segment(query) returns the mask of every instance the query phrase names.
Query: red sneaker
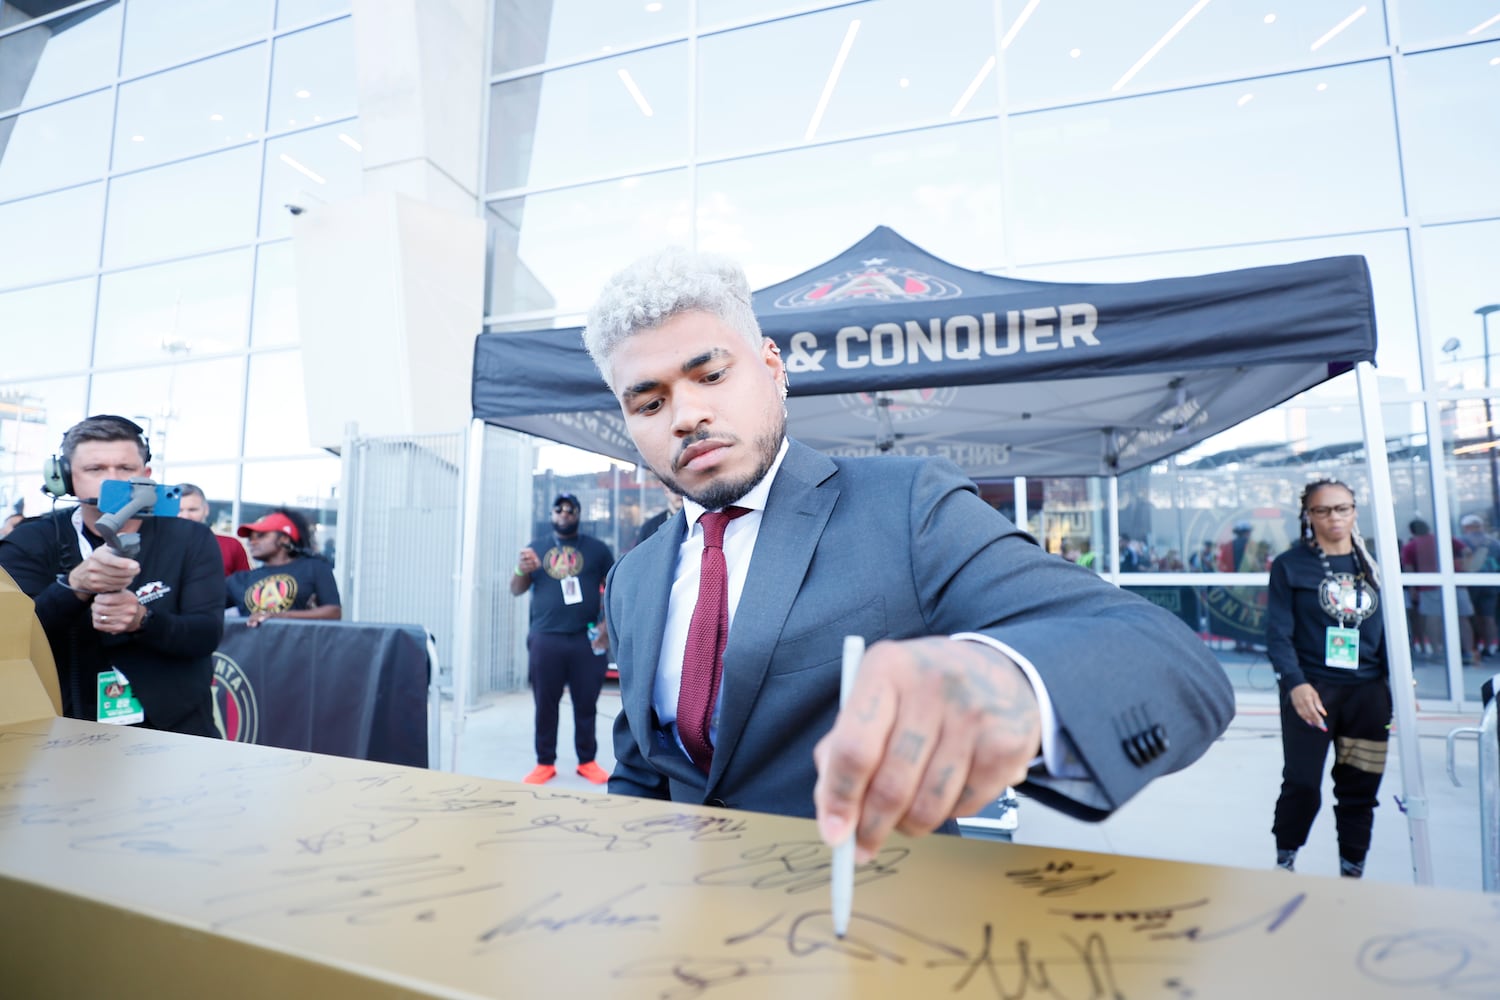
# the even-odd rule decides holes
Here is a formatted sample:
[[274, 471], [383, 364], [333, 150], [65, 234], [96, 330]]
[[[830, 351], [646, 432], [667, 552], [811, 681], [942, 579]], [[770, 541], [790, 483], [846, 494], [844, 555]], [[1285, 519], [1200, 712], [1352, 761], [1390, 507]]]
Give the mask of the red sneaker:
[[578, 765], [577, 773], [594, 784], [605, 784], [608, 780], [609, 776], [594, 760]]
[[533, 784], [544, 784], [556, 776], [557, 771], [555, 765], [538, 764], [531, 772], [522, 779], [524, 783]]

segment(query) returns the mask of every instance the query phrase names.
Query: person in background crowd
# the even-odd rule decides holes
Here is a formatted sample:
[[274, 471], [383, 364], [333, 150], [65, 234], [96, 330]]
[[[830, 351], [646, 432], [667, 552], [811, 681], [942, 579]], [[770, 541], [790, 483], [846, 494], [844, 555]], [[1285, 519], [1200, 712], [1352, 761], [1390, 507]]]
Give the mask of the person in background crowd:
[[1213, 572], [1217, 570], [1214, 549], [1214, 544], [1212, 540], [1204, 540], [1199, 550], [1192, 555], [1189, 560], [1189, 567], [1196, 572]]
[[1279, 678], [1284, 762], [1283, 779], [1273, 821], [1277, 866], [1291, 872], [1320, 807], [1323, 770], [1330, 745], [1336, 750], [1332, 772], [1341, 876], [1361, 878], [1370, 843], [1379, 787], [1386, 763], [1392, 705], [1380, 602], [1381, 576], [1358, 531], [1354, 492], [1338, 481], [1318, 480], [1304, 488], [1300, 503], [1301, 540], [1272, 563], [1266, 621], [1268, 654]]
[[[1401, 550], [1400, 556], [1403, 572], [1440, 573], [1436, 535], [1432, 534], [1428, 522], [1416, 517], [1409, 525], [1412, 536]], [[1414, 587], [1417, 592], [1418, 611], [1422, 619], [1422, 633], [1432, 645], [1437, 656], [1446, 649], [1441, 588], [1431, 585]], [[1474, 636], [1471, 618], [1475, 612], [1467, 588], [1457, 587], [1455, 593], [1461, 649], [1464, 662], [1474, 662]], [[1453, 538], [1452, 549], [1455, 567], [1461, 567], [1469, 549], [1457, 538]]]
[[[1497, 603], [1500, 599], [1500, 589], [1492, 586], [1471, 586], [1467, 588], [1474, 611], [1473, 620], [1475, 639], [1473, 665], [1486, 655], [1494, 656], [1500, 649], [1497, 645], [1497, 624], [1496, 619]], [[1483, 518], [1476, 514], [1468, 514], [1461, 519], [1462, 541], [1468, 549], [1461, 568], [1468, 572], [1500, 572], [1500, 543], [1486, 531]]]
[[528, 640], [529, 676], [534, 699], [536, 767], [522, 779], [524, 783], [543, 784], [555, 777], [560, 698], [566, 686], [573, 704], [575, 748], [578, 760], [577, 773], [594, 784], [604, 784], [610, 777], [597, 763], [596, 704], [607, 670], [606, 658], [607, 642], [601, 611], [601, 591], [606, 574], [614, 563], [612, 551], [602, 541], [579, 532], [581, 506], [576, 496], [563, 492], [553, 500], [551, 533], [533, 540], [521, 550], [509, 589], [514, 596], [532, 592]]
[[17, 512], [6, 515], [2, 522], [0, 520], [0, 538], [6, 537], [25, 518], [21, 513]]
[[[179, 486], [181, 497], [178, 516], [207, 525], [210, 515], [210, 506], [202, 489], [193, 483], [183, 483]], [[225, 577], [233, 573], [250, 569], [249, 560], [243, 545], [235, 539], [214, 533], [221, 552]]]
[[653, 534], [673, 515], [677, 513], [682, 507], [682, 496], [664, 483], [660, 483], [666, 502], [666, 508], [645, 521], [641, 526], [635, 544], [638, 545]]
[[1218, 550], [1217, 569], [1222, 572], [1263, 572], [1267, 567], [1262, 563], [1257, 563], [1255, 550], [1251, 545], [1253, 526], [1249, 521], [1238, 521], [1233, 527], [1231, 541], [1223, 543]]
[[139, 552], [130, 558], [113, 551], [96, 529], [103, 514], [97, 503], [104, 481], [150, 476], [150, 449], [138, 424], [116, 415], [94, 415], [72, 426], [65, 435], [48, 490], [78, 498], [81, 504], [22, 522], [0, 542], [0, 565], [33, 600], [56, 662], [66, 717], [216, 738], [212, 702], [213, 654], [223, 632], [221, 556], [207, 527], [179, 518], [147, 516], [124, 522], [118, 532], [139, 534]]
[[311, 528], [302, 514], [289, 508], [277, 507], [252, 524], [241, 525], [237, 530], [239, 537], [249, 537], [250, 555], [260, 563], [258, 568], [235, 573], [225, 579], [224, 607], [237, 607], [241, 615], [249, 618], [248, 627], [257, 627], [270, 618], [333, 620], [341, 619], [341, 605], [339, 591], [329, 563], [311, 551]]

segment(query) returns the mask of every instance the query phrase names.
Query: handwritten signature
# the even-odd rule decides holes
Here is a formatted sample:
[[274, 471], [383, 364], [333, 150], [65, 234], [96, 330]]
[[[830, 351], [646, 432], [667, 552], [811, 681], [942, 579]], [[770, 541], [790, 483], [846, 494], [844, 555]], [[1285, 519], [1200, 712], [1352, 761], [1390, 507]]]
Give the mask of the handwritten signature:
[[[830, 885], [832, 866], [832, 850], [820, 841], [775, 842], [744, 851], [736, 863], [702, 872], [693, 879], [694, 884], [705, 886], [741, 886], [763, 890], [773, 890], [794, 894], [824, 889]], [[885, 847], [875, 858], [855, 868], [855, 885], [863, 885], [899, 874], [899, 865], [910, 853], [910, 849], [902, 847]]]

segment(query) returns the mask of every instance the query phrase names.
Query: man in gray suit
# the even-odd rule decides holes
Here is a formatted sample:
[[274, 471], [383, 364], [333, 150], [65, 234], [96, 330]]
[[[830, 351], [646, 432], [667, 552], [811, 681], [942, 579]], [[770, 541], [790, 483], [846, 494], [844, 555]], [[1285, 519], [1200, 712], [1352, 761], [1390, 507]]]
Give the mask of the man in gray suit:
[[[610, 279], [589, 317], [584, 342], [620, 407], [645, 464], [686, 498], [683, 510], [614, 566], [607, 585], [607, 618], [622, 685], [610, 791], [815, 818], [827, 843], [841, 843], [853, 829], [860, 860], [871, 857], [894, 828], [910, 835], [955, 828], [953, 817], [975, 813], [1011, 784], [1075, 816], [1102, 819], [1151, 779], [1196, 760], [1229, 723], [1235, 706], [1225, 673], [1192, 632], [1172, 615], [1048, 553], [984, 502], [958, 469], [945, 461], [902, 458], [833, 459], [786, 438], [786, 370], [775, 342], [760, 334], [743, 271], [724, 258], [670, 250], [639, 261]], [[727, 592], [727, 637], [704, 721], [692, 722], [702, 695], [688, 692], [700, 646], [694, 611], [713, 576]], [[860, 635], [869, 643], [847, 711], [838, 711], [843, 636]], [[721, 510], [728, 515], [719, 570], [705, 558], [705, 527]]]

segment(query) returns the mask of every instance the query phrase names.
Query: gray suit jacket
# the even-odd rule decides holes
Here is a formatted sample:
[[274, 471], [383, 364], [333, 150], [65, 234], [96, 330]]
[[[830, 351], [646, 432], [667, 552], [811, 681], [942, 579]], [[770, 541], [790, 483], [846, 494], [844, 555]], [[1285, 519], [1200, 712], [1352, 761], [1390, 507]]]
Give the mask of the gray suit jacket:
[[657, 721], [651, 700], [671, 585], [685, 521], [681, 512], [614, 566], [606, 588], [607, 618], [621, 685], [622, 710], [615, 723], [616, 764], [609, 791], [805, 817], [813, 815], [813, 746], [830, 729], [838, 709], [842, 637], [858, 633], [868, 642], [974, 631], [990, 635], [1027, 657], [1042, 676], [1063, 732], [1089, 777], [1060, 779], [1033, 768], [1027, 793], [1073, 815], [1100, 820], [1152, 779], [1193, 762], [1227, 726], [1235, 710], [1232, 689], [1221, 667], [1194, 634], [1174, 616], [1043, 550], [978, 497], [972, 483], [947, 461], [899, 458], [832, 459], [792, 441], [771, 490], [724, 655], [717, 742], [711, 772], [702, 775]]

